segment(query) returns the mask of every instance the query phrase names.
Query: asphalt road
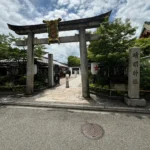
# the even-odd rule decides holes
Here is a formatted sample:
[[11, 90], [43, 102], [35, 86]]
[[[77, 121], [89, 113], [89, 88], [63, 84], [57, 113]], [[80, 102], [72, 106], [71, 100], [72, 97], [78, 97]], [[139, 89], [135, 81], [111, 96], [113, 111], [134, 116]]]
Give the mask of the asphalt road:
[[[125, 114], [102, 112], [97, 112], [79, 111], [67, 110], [43, 108], [12, 107], [0, 107], [0, 150], [150, 150], [150, 115], [130, 114]], [[92, 123], [97, 124], [103, 127], [104, 131], [104, 135], [101, 139], [95, 140], [90, 139], [84, 136], [81, 131], [81, 127], [87, 123]]]

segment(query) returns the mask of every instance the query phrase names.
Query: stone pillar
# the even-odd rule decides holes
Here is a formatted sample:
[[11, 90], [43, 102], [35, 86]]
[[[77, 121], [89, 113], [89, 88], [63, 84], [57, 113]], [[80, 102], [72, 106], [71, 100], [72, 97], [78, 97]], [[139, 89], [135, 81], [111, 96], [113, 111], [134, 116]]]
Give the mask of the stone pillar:
[[146, 101], [144, 99], [140, 99], [140, 94], [139, 96], [140, 90], [140, 48], [134, 47], [135, 48], [130, 48], [129, 51], [129, 59], [128, 76], [128, 97], [125, 97], [125, 102], [126, 102], [128, 106], [144, 106], [146, 105]]
[[75, 69], [74, 74], [75, 79], [77, 76], [77, 71]]
[[69, 74], [66, 74], [66, 88], [69, 88]]
[[31, 31], [29, 34], [28, 32], [28, 37], [27, 44], [28, 48], [27, 49], [27, 70], [26, 85], [26, 94], [32, 94], [34, 91], [34, 44], [33, 46], [34, 35]]
[[70, 67], [69, 70], [71, 71], [71, 75], [69, 76], [72, 76], [72, 67]]
[[89, 89], [88, 74], [88, 68], [87, 53], [86, 44], [86, 40], [85, 35], [86, 37], [85, 33], [85, 29], [84, 28], [80, 28], [79, 31], [80, 48], [80, 57], [81, 71], [82, 87], [82, 96], [86, 98], [90, 97], [89, 96]]
[[54, 81], [53, 68], [53, 54], [48, 54], [48, 81], [49, 87], [52, 87], [54, 85]]
[[81, 69], [79, 67], [79, 76], [81, 73]]

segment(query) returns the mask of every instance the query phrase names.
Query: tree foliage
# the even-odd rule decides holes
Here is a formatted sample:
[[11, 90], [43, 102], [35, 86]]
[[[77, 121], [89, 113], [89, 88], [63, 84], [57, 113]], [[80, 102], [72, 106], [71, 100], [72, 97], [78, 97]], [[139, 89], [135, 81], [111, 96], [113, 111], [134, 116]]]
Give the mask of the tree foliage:
[[79, 58], [75, 56], [69, 56], [68, 59], [68, 66], [73, 66], [71, 67], [76, 66], [80, 66], [80, 58]]
[[109, 65], [113, 65], [116, 63], [125, 63], [128, 55], [127, 50], [130, 47], [134, 45], [135, 39], [133, 36], [135, 33], [136, 28], [133, 28], [131, 25], [129, 20], [126, 20], [124, 24], [121, 20], [122, 19], [116, 19], [115, 21], [111, 23], [106, 20], [104, 21], [96, 31], [95, 33], [99, 35], [100, 36], [99, 39], [91, 42], [88, 48], [88, 58], [93, 61], [104, 62], [105, 62]]
[[[17, 38], [13, 36], [13, 35], [9, 33], [9, 35], [0, 34], [0, 58], [1, 60], [4, 59], [12, 60], [17, 61], [22, 59], [25, 60], [27, 56], [27, 49], [24, 47], [16, 47], [15, 44], [16, 41], [21, 39], [22, 38]], [[48, 52], [45, 52], [46, 47], [43, 45], [39, 45], [41, 44], [34, 46], [34, 53], [36, 57], [40, 58]], [[24, 40], [26, 39], [25, 37]]]
[[35, 45], [34, 48], [34, 55], [39, 58], [40, 58], [44, 55], [48, 53], [46, 52], [45, 51], [46, 48], [45, 45], [38, 44], [40, 45]]
[[148, 59], [141, 62], [141, 68], [140, 73], [141, 71], [140, 78], [140, 88], [144, 90], [150, 90], [150, 59]]
[[12, 48], [12, 43], [13, 43], [15, 39], [12, 34], [7, 35], [1, 34], [0, 35], [0, 59], [11, 59], [14, 54], [15, 56], [16, 50], [16, 48]]
[[150, 38], [139, 38], [141, 39], [136, 39], [135, 43], [135, 47], [136, 46], [141, 48], [141, 57], [149, 56], [150, 54]]

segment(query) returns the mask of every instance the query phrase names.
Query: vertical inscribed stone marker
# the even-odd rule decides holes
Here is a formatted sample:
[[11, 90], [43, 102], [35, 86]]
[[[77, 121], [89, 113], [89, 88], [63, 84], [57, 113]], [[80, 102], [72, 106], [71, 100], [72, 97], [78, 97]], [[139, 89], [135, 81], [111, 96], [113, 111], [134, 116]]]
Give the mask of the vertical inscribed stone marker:
[[140, 99], [139, 92], [140, 94], [140, 48], [134, 47], [135, 48], [130, 48], [129, 51], [129, 59], [128, 76], [128, 97], [125, 97], [125, 102], [126, 102], [128, 106], [144, 106], [146, 105], [146, 101], [144, 99]]
[[139, 84], [140, 80], [140, 49], [138, 48], [132, 48], [131, 50], [130, 48], [129, 55], [129, 66], [128, 70], [129, 68], [128, 77], [128, 97], [131, 98], [139, 98], [139, 86], [140, 82]]

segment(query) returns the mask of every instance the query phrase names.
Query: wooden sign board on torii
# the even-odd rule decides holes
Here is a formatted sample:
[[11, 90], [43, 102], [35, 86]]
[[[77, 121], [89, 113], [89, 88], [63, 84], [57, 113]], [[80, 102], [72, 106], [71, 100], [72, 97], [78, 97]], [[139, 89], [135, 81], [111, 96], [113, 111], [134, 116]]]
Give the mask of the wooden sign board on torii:
[[[85, 97], [89, 97], [89, 92], [88, 73], [88, 65], [87, 58], [86, 41], [96, 40], [98, 37], [98, 35], [94, 35], [86, 34], [85, 29], [95, 28], [99, 27], [100, 23], [102, 23], [105, 19], [105, 18], [110, 16], [111, 11], [108, 12], [94, 17], [88, 18], [75, 20], [59, 22], [58, 26], [58, 30], [61, 31], [79, 30], [79, 34], [74, 36], [62, 37], [59, 38], [60, 43], [79, 42], [80, 42], [80, 55], [81, 67], [82, 87], [82, 96]], [[28, 46], [27, 53], [27, 74], [26, 89], [26, 93], [28, 94], [32, 94], [34, 90], [34, 71], [33, 73], [34, 59], [33, 46], [37, 44], [48, 44], [48, 38], [39, 39], [35, 38], [34, 39], [34, 34], [45, 33], [47, 32], [47, 28], [46, 24], [31, 25], [23, 26], [12, 25], [8, 24], [9, 29], [13, 30], [16, 34], [23, 35], [28, 35], [28, 39], [25, 41], [17, 41], [16, 44], [18, 46], [23, 46], [27, 45]], [[54, 43], [58, 43], [56, 42], [51, 42]]]

